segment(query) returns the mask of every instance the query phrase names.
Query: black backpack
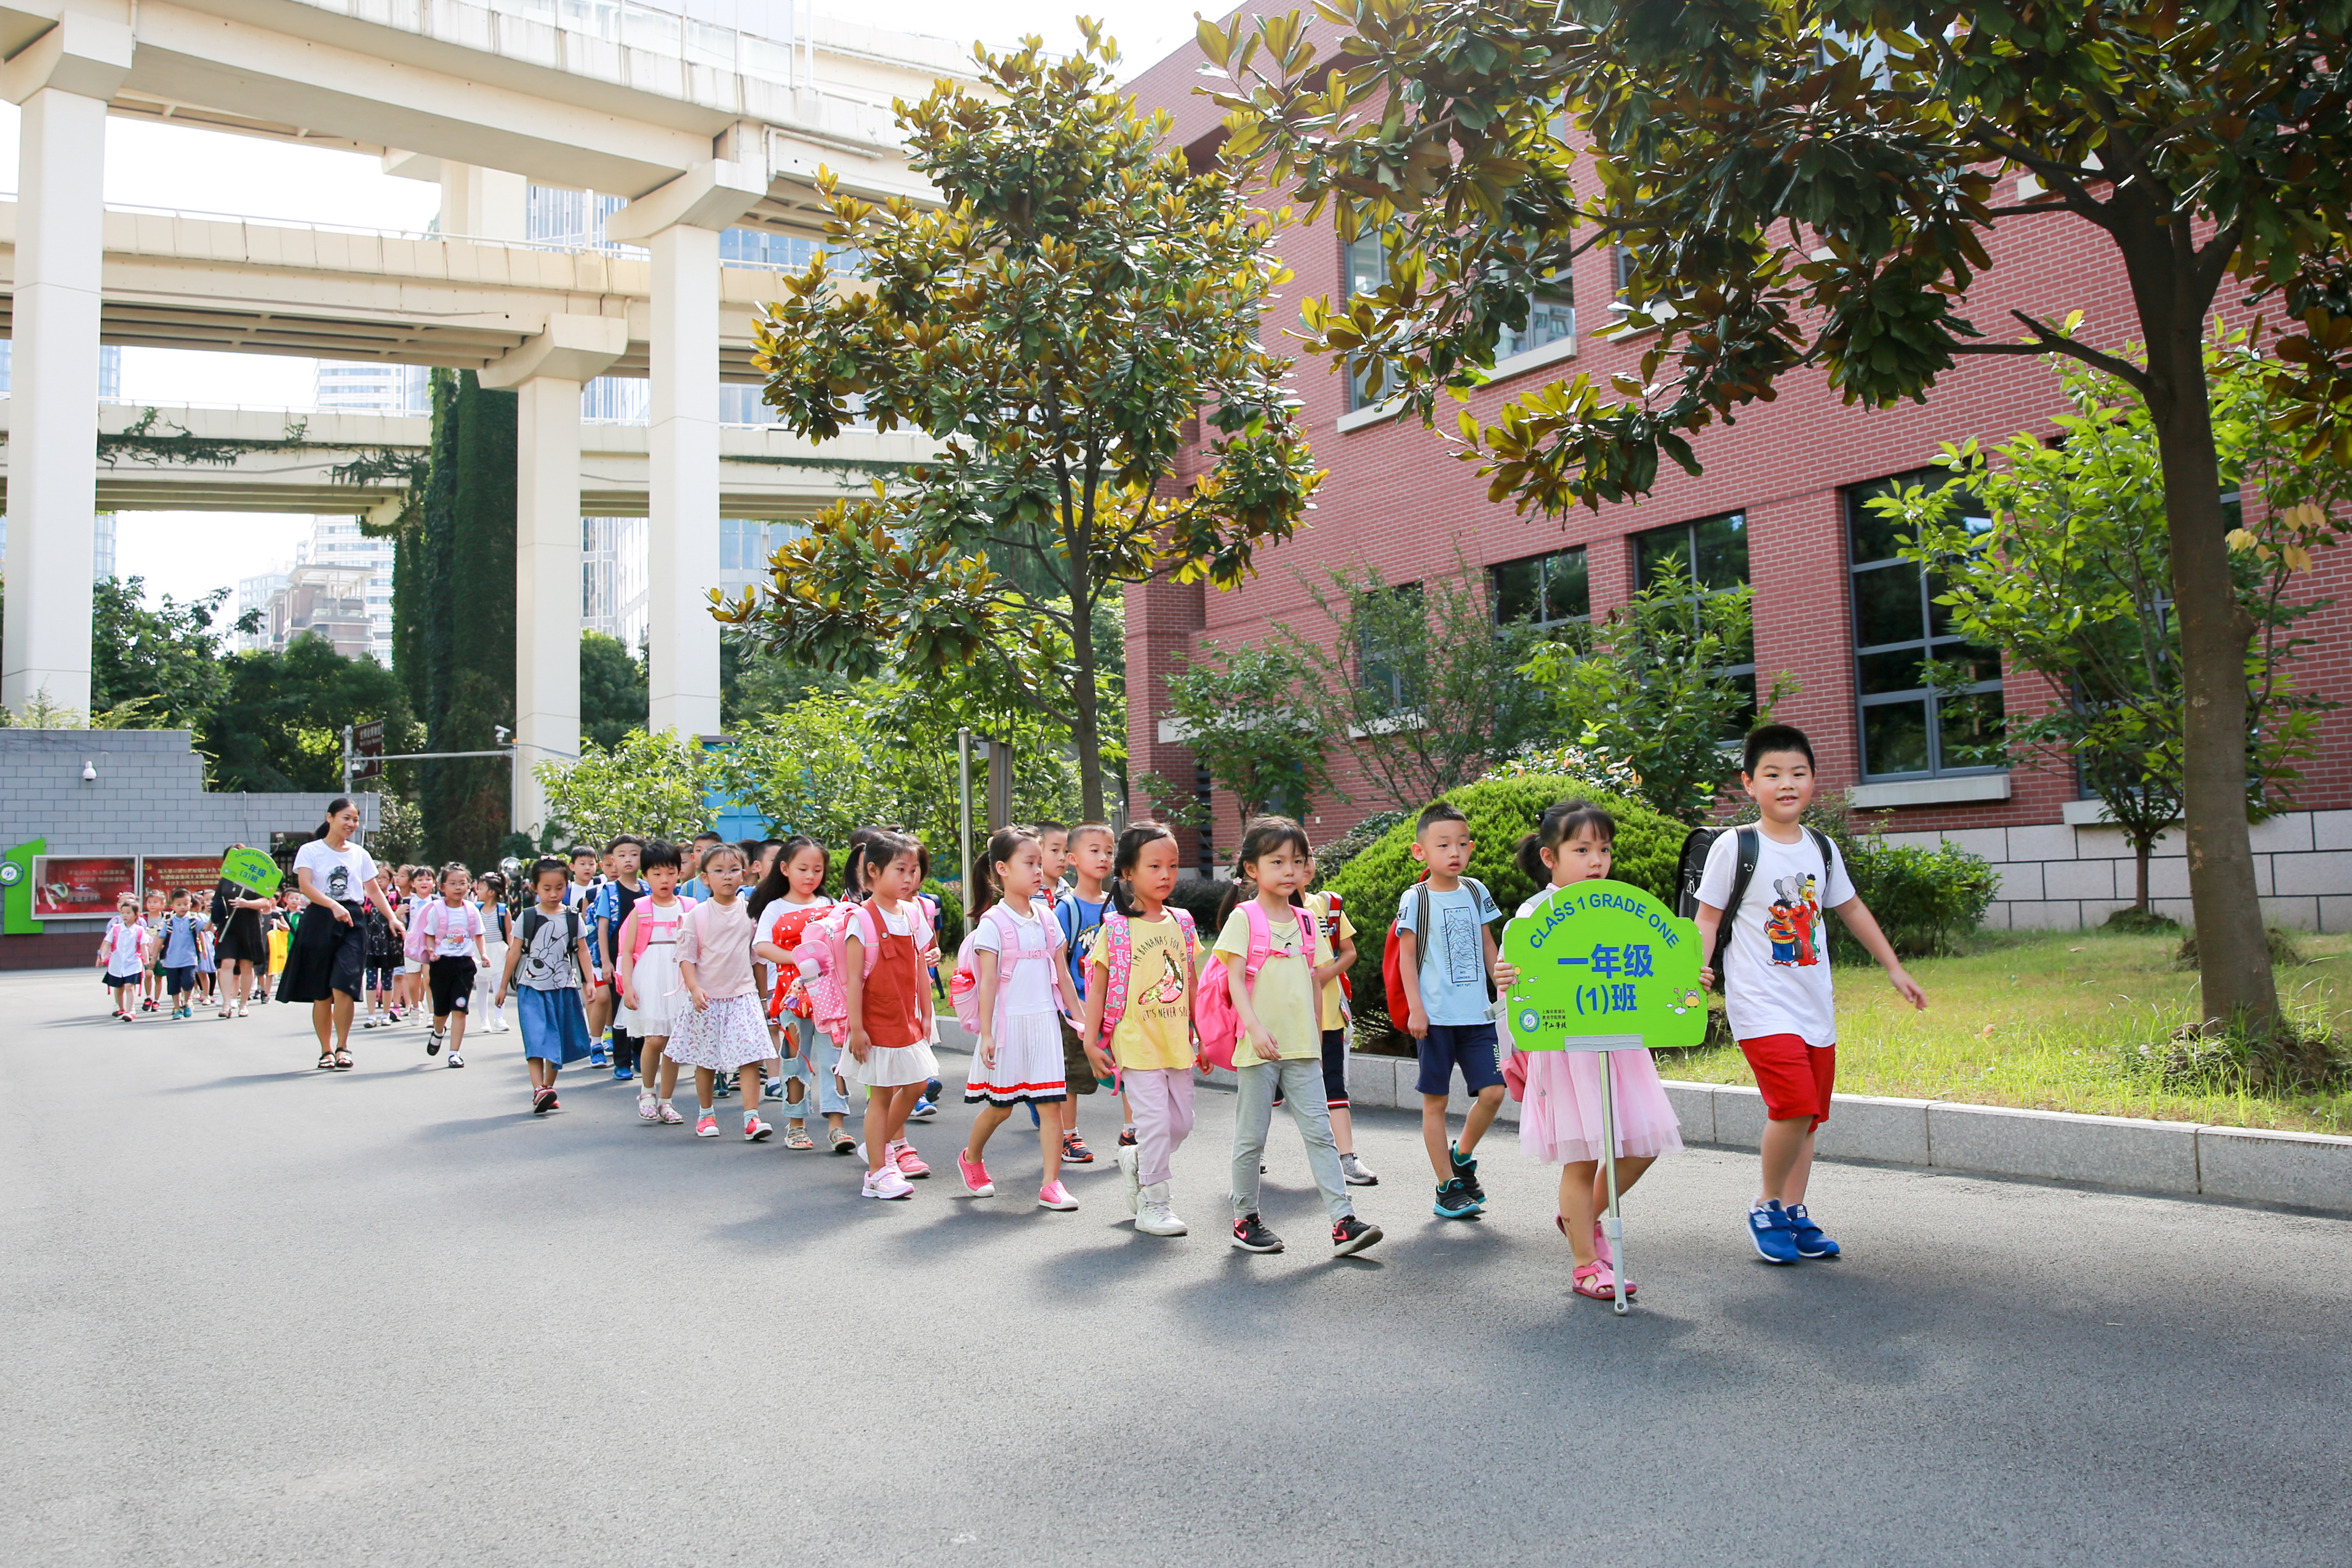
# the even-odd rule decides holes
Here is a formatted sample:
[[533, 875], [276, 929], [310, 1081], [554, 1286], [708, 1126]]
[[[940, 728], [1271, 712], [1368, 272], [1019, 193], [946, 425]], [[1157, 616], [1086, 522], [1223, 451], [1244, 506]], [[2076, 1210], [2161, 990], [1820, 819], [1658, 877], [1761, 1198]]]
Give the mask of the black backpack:
[[[1679, 857], [1676, 882], [1675, 912], [1681, 918], [1696, 919], [1699, 902], [1698, 892], [1713, 843], [1727, 831], [1738, 834], [1736, 866], [1731, 888], [1708, 961], [1719, 989], [1725, 982], [1724, 964], [1733, 924], [1752, 881], [1760, 852], [1759, 830], [1753, 823], [1735, 828], [1700, 826], [1685, 836]], [[1807, 824], [1805, 831], [1812, 839], [1822, 859], [1825, 875], [1837, 862], [1836, 847], [1827, 835]]]

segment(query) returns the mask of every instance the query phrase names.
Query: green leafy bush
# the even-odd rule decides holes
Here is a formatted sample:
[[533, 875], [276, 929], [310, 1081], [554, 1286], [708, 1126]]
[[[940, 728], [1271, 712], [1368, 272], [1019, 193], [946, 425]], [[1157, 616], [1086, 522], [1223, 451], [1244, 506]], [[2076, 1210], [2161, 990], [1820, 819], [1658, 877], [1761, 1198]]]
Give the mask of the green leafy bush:
[[[1610, 810], [1618, 823], [1612, 876], [1671, 900], [1680, 849], [1687, 830], [1649, 806], [1595, 789], [1581, 780], [1559, 775], [1485, 779], [1450, 792], [1445, 798], [1465, 813], [1475, 846], [1467, 873], [1486, 883], [1507, 918], [1537, 888], [1516, 865], [1516, 846], [1550, 805], [1571, 797], [1590, 800]], [[1377, 1049], [1390, 1034], [1381, 970], [1386, 929], [1405, 892], [1419, 877], [1420, 864], [1412, 858], [1414, 820], [1406, 817], [1324, 882], [1340, 895], [1358, 933], [1358, 959], [1350, 972], [1360, 1049]]]
[[935, 877], [923, 882], [920, 891], [938, 899], [940, 906], [939, 942], [946, 967], [952, 967], [955, 955], [965, 933], [965, 921], [960, 892]]
[[1317, 842], [1315, 848], [1318, 874], [1318, 887], [1328, 887], [1355, 857], [1376, 842], [1399, 822], [1411, 820], [1412, 814], [1392, 809], [1377, 811], [1328, 842]]
[[[1899, 956], [1934, 956], [1954, 952], [1958, 938], [1977, 929], [1998, 888], [1998, 878], [1987, 860], [1947, 841], [1931, 850], [1918, 845], [1889, 845], [1874, 834], [1864, 834], [1843, 845], [1853, 885]], [[1839, 921], [1832, 938], [1832, 959], [1869, 960]]]

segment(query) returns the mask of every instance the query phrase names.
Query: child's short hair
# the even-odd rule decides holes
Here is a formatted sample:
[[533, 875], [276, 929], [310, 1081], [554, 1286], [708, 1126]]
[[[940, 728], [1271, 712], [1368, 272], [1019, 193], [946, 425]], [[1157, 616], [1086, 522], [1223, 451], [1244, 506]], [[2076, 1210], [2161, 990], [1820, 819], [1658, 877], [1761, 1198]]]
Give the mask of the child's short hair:
[[869, 885], [875, 876], [902, 857], [912, 857], [917, 862], [919, 877], [928, 872], [928, 853], [920, 841], [912, 835], [893, 830], [877, 829], [864, 841], [860, 870], [863, 882]]
[[1809, 738], [1801, 729], [1790, 725], [1775, 723], [1758, 727], [1747, 735], [1743, 750], [1743, 772], [1752, 776], [1765, 755], [1776, 752], [1793, 752], [1802, 756], [1810, 768], [1817, 766]]
[[714, 863], [732, 857], [738, 863], [740, 870], [749, 870], [739, 848], [734, 844], [721, 841], [712, 843], [701, 851], [697, 862], [697, 875], [706, 874]]
[[1040, 821], [1029, 829], [1029, 833], [1042, 843], [1050, 835], [1058, 833], [1066, 836], [1066, 846], [1070, 829], [1065, 824], [1049, 821]]
[[463, 875], [471, 878], [471, 872], [460, 862], [453, 861], [442, 866], [436, 876], [436, 885], [446, 886], [453, 875]]
[[191, 891], [185, 888], [174, 888], [169, 894], [168, 898], [171, 903], [178, 903], [191, 901]]
[[1112, 844], [1116, 852], [1118, 838], [1108, 825], [1100, 822], [1081, 823], [1069, 831], [1066, 847], [1074, 849], [1077, 844], [1097, 835]]
[[604, 852], [610, 854], [616, 852], [618, 849], [625, 845], [636, 847], [642, 852], [646, 845], [646, 841], [636, 835], [625, 833], [615, 836], [607, 842]]
[[[1233, 867], [1233, 875], [1220, 905], [1217, 919], [1220, 925], [1246, 897], [1255, 895], [1255, 882], [1248, 869], [1264, 857], [1287, 846], [1304, 859], [1313, 858], [1311, 844], [1302, 826], [1291, 818], [1265, 814], [1253, 820], [1246, 825]], [[1248, 883], [1251, 891], [1245, 894], [1242, 889]]]
[[1439, 800], [1423, 809], [1417, 818], [1415, 834], [1416, 839], [1426, 833], [1433, 826], [1444, 822], [1461, 822], [1466, 826], [1466, 816], [1457, 808], [1445, 800]]
[[691, 842], [696, 845], [716, 844], [724, 841], [721, 835], [713, 831], [707, 830], [693, 835]]
[[667, 868], [675, 871], [682, 868], [682, 858], [677, 846], [666, 841], [656, 839], [650, 841], [641, 853], [641, 871]]
[[[529, 884], [535, 890], [542, 878], [551, 871], [562, 875], [568, 882], [569, 873], [566, 863], [551, 856], [541, 856], [534, 861], [529, 873]], [[593, 852], [576, 848], [572, 852], [574, 857], [581, 853]]]
[[1551, 876], [1541, 857], [1541, 851], [1570, 842], [1590, 829], [1613, 846], [1615, 825], [1612, 816], [1601, 807], [1580, 799], [1559, 801], [1545, 810], [1536, 830], [1523, 836], [1517, 845], [1516, 859], [1520, 871], [1540, 890], [1549, 884]]
[[575, 862], [583, 858], [587, 859], [593, 862], [598, 858], [597, 852], [591, 845], [574, 845], [569, 852], [566, 860]]
[[1141, 907], [1135, 899], [1129, 881], [1139, 863], [1140, 853], [1147, 846], [1164, 840], [1173, 844], [1179, 841], [1167, 825], [1152, 821], [1133, 821], [1115, 841], [1113, 873], [1108, 891], [1111, 902], [1118, 913], [1131, 918], [1141, 914]]

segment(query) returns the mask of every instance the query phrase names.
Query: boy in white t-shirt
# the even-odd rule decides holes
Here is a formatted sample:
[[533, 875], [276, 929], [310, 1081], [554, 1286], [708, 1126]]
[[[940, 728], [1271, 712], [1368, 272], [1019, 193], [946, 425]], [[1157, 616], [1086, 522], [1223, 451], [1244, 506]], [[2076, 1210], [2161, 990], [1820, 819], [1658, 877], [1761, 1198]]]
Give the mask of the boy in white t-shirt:
[[[1834, 998], [1821, 911], [1832, 908], [1914, 1008], [1925, 1009], [1925, 993], [1906, 971], [1849, 880], [1846, 866], [1826, 837], [1799, 821], [1816, 792], [1813, 758], [1808, 737], [1791, 726], [1761, 725], [1746, 738], [1741, 785], [1759, 807], [1759, 823], [1719, 835], [1711, 845], [1698, 892], [1697, 925], [1701, 954], [1714, 955], [1718, 929], [1733, 897], [1742, 843], [1752, 832], [1756, 860], [1736, 912], [1722, 977], [1727, 1019], [1761, 1091], [1769, 1119], [1761, 1145], [1762, 1189], [1746, 1218], [1749, 1239], [1766, 1262], [1792, 1263], [1802, 1258], [1834, 1258], [1841, 1249], [1808, 1215], [1804, 1200], [1818, 1127], [1830, 1114], [1835, 1071]], [[1718, 978], [1711, 963], [1701, 970], [1703, 985]]]

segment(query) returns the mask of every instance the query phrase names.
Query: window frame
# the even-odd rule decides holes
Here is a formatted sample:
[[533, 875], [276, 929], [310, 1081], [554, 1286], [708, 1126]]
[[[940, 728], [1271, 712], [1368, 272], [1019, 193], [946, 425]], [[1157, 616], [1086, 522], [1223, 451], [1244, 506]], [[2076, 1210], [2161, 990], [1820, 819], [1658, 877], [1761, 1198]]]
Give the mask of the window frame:
[[[1855, 741], [1859, 780], [1864, 783], [1901, 782], [2002, 775], [2010, 771], [2006, 762], [1946, 766], [1943, 707], [1947, 698], [1993, 696], [2000, 700], [2002, 720], [2006, 719], [2005, 662], [2000, 664], [2001, 674], [1950, 692], [1925, 685], [1882, 693], [1864, 692], [1864, 659], [1915, 651], [1921, 662], [1941, 662], [1940, 652], [1978, 646], [1958, 632], [1935, 632], [1933, 596], [1938, 591], [1934, 572], [1896, 556], [1857, 561], [1855, 523], [1868, 499], [1903, 483], [1939, 483], [1948, 476], [1937, 469], [1913, 469], [1839, 487], [1844, 546], [1848, 630], [1854, 683]], [[1920, 612], [1918, 637], [1864, 644], [1860, 617], [1863, 601], [1859, 580], [1872, 573], [1906, 568], [1917, 571]], [[1928, 768], [1922, 769], [1885, 770], [1874, 768], [1869, 741], [1870, 709], [1915, 706], [1925, 708]]]
[[[1487, 594], [1496, 627], [1517, 623], [1505, 616], [1501, 574], [1513, 568], [1532, 567], [1539, 571], [1536, 586], [1537, 613], [1519, 619], [1543, 635], [1568, 626], [1591, 623], [1590, 545], [1576, 545], [1551, 551], [1490, 564], [1486, 570]], [[1582, 569], [1584, 609], [1578, 613], [1549, 615], [1552, 574], [1544, 569], [1572, 555], [1579, 558]]]

